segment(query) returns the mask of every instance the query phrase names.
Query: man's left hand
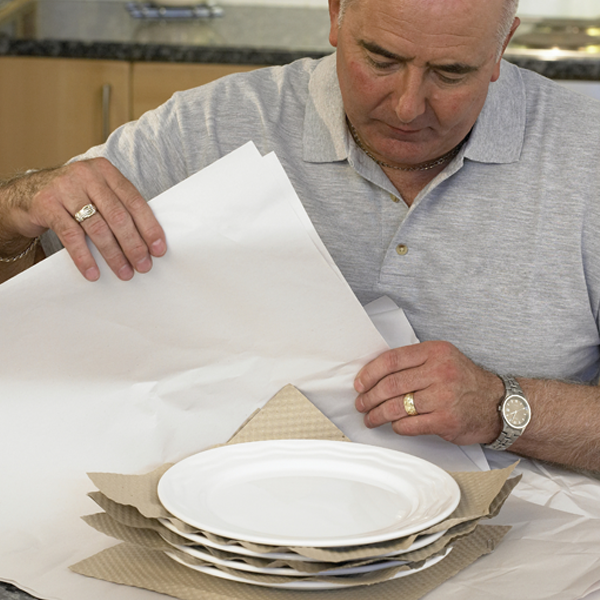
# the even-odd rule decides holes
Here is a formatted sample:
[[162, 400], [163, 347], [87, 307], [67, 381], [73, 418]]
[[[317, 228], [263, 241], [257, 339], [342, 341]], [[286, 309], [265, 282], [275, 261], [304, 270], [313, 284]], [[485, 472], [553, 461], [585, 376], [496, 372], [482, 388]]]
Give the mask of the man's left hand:
[[[355, 389], [359, 394], [356, 400], [356, 409], [365, 415], [365, 424], [371, 428], [390, 422], [396, 434], [411, 436], [433, 434], [453, 443], [463, 445], [492, 442], [500, 434], [501, 422], [497, 408], [504, 394], [504, 386], [498, 376], [478, 366], [448, 342], [434, 341], [407, 346], [387, 351], [361, 369], [355, 380]], [[409, 416], [404, 407], [404, 396], [409, 393], [413, 394], [416, 416]]]

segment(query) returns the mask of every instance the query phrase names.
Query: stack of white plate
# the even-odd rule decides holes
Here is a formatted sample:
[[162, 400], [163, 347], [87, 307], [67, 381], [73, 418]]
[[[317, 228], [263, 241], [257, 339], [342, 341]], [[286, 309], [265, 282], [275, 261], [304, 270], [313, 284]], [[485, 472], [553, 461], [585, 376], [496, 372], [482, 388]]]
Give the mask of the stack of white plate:
[[[390, 579], [413, 574], [443, 560], [451, 549], [447, 548], [416, 564], [401, 560], [403, 554], [427, 547], [441, 537], [445, 531], [419, 535], [450, 516], [460, 502], [460, 490], [453, 478], [437, 466], [416, 457], [391, 450], [354, 443], [311, 440], [283, 440], [236, 444], [212, 449], [185, 459], [168, 470], [159, 482], [158, 493], [161, 503], [174, 518], [161, 520], [166, 527], [187, 540], [185, 544], [170, 542], [174, 549], [166, 554], [184, 565], [210, 575], [251, 584], [290, 589], [330, 589], [370, 583], [383, 569], [389, 569]], [[390, 552], [385, 550], [386, 543], [415, 535], [416, 539], [409, 547]]]

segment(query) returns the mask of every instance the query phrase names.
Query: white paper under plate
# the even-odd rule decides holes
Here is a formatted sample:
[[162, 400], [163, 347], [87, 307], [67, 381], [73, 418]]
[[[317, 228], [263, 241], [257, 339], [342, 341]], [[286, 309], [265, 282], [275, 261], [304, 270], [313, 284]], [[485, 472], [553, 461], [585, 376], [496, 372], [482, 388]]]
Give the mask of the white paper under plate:
[[[259, 586], [283, 589], [302, 590], [308, 591], [313, 590], [322, 590], [346, 588], [366, 584], [360, 583], [352, 583], [351, 576], [345, 576], [345, 583], [338, 583], [334, 581], [320, 581], [317, 579], [293, 581], [279, 583], [269, 582], [260, 582], [256, 580], [244, 578], [243, 573], [234, 573], [222, 571], [216, 567], [190, 564], [186, 562], [182, 555], [178, 555], [165, 550], [165, 554], [177, 562], [185, 566], [202, 573], [224, 579]], [[435, 556], [429, 559], [419, 568], [400, 571], [393, 576], [388, 581], [397, 579], [417, 573], [435, 565], [446, 557], [452, 549], [450, 546], [442, 555]]]
[[170, 468], [159, 481], [158, 495], [163, 506], [176, 517], [195, 528], [233, 539], [277, 546], [339, 547], [372, 544], [416, 533], [438, 523], [453, 512], [460, 500], [460, 490], [453, 478], [440, 468], [417, 457], [387, 449], [355, 443], [308, 440], [283, 440], [254, 442], [218, 447], [187, 458]]
[[[322, 562], [318, 559], [304, 556], [295, 552], [279, 552], [275, 551], [259, 552], [250, 549], [240, 545], [236, 542], [229, 544], [216, 542], [199, 532], [193, 533], [183, 532], [167, 518], [160, 518], [159, 520], [166, 528], [182, 537], [194, 542], [199, 545], [212, 548], [235, 555], [265, 559], [276, 560], [288, 560], [308, 562]], [[378, 553], [377, 549], [374, 549], [374, 554], [369, 558], [391, 558], [420, 549], [435, 542], [446, 533], [446, 529], [442, 531], [430, 534], [420, 535], [416, 538], [413, 544], [407, 548], [382, 554]]]

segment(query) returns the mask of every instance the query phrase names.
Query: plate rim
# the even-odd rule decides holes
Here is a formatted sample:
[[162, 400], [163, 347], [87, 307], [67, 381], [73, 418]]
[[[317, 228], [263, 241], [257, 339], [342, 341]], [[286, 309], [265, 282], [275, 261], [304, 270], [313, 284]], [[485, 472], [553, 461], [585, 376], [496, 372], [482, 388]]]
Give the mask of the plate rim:
[[[240, 583], [263, 587], [278, 589], [301, 590], [309, 591], [328, 590], [338, 590], [346, 588], [359, 587], [365, 586], [370, 584], [362, 584], [346, 585], [339, 583], [324, 581], [312, 580], [306, 581], [304, 580], [281, 583], [263, 583], [253, 580], [245, 578], [241, 574], [238, 576], [219, 569], [213, 565], [208, 566], [194, 565], [187, 563], [177, 554], [166, 549], [163, 553], [183, 566], [210, 576], [216, 577]], [[428, 558], [421, 567], [414, 569], [399, 571], [397, 574], [381, 583], [386, 583], [400, 578], [418, 573], [436, 565], [447, 557], [454, 548], [450, 545], [441, 554]]]
[[[197, 529], [234, 540], [274, 546], [336, 548], [348, 546], [360, 547], [371, 544], [388, 541], [413, 534], [436, 525], [453, 512], [459, 504], [461, 495], [459, 486], [452, 476], [435, 464], [413, 455], [384, 447], [352, 442], [324, 440], [272, 440], [245, 442], [237, 444], [214, 447], [192, 455], [178, 462], [165, 472], [158, 481], [157, 490], [159, 501], [168, 512], [178, 519]], [[391, 530], [353, 534], [346, 536], [324, 539], [299, 538], [292, 535], [274, 536], [268, 533], [235, 530], [235, 526], [228, 528], [204, 522], [193, 515], [183, 514], [170, 496], [169, 486], [180, 474], [198, 462], [202, 462], [212, 453], [225, 454], [232, 453], [234, 457], [248, 447], [250, 451], [267, 452], [270, 458], [272, 452], [277, 449], [283, 452], [304, 449], [308, 451], [335, 452], [340, 451], [355, 458], [361, 454], [364, 460], [385, 459], [395, 462], [404, 462], [410, 467], [417, 465], [439, 478], [446, 488], [445, 492], [450, 494], [447, 503], [435, 516], [428, 519], [415, 522], [405, 527], [397, 527]]]
[[[173, 533], [193, 542], [197, 545], [202, 545], [233, 554], [236, 554], [244, 557], [269, 558], [272, 560], [292, 560], [306, 562], [323, 562], [315, 558], [305, 556], [294, 551], [290, 548], [289, 552], [275, 552], [268, 551], [263, 553], [251, 550], [243, 546], [238, 543], [243, 540], [232, 540], [236, 545], [220, 544], [207, 537], [200, 531], [194, 533], [182, 532], [167, 518], [162, 517], [159, 520], [163, 526]], [[395, 550], [381, 554], [374, 554], [368, 558], [374, 559], [380, 558], [385, 559], [394, 558], [398, 556], [424, 548], [429, 545], [434, 543], [447, 533], [448, 529], [444, 529], [439, 531], [427, 534], [420, 534], [412, 545], [405, 549]]]
[[238, 562], [234, 560], [229, 560], [214, 556], [193, 546], [185, 546], [176, 544], [162, 537], [164, 541], [181, 553], [217, 566], [238, 570], [244, 572], [277, 576], [298, 577], [323, 576], [350, 576], [370, 573], [389, 568], [399, 567], [409, 563], [409, 561], [403, 560], [399, 557], [375, 557], [374, 562], [364, 565], [354, 566], [350, 565], [342, 566], [333, 566], [327, 569], [313, 573], [300, 571], [290, 566], [280, 567], [260, 567], [244, 562]]

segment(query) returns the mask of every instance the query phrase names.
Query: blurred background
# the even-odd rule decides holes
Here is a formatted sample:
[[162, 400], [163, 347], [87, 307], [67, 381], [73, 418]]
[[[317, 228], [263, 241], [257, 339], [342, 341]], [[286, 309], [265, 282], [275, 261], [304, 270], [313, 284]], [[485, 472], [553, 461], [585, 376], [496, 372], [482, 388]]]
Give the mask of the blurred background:
[[[286, 63], [307, 56], [316, 58], [332, 52], [328, 39], [327, 0], [93, 0], [0, 0], [0, 180], [27, 169], [58, 165], [104, 140], [115, 128], [166, 101], [175, 91], [196, 86], [233, 72]], [[539, 73], [577, 91], [600, 100], [600, 0], [521, 0], [519, 11], [522, 23], [506, 54], [506, 59]]]

